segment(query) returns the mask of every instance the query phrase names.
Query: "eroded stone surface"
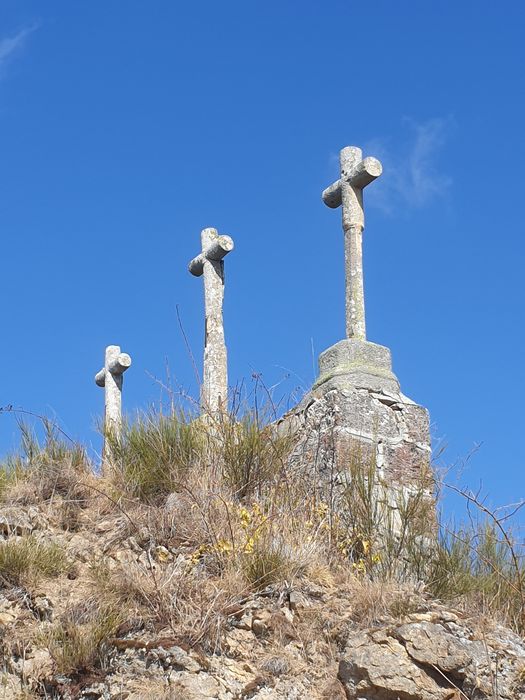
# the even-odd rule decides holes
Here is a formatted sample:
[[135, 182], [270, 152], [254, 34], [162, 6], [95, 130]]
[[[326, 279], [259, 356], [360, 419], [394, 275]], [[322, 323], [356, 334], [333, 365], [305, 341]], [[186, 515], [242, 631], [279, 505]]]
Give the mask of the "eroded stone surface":
[[[41, 634], [84, 604], [87, 590], [81, 579], [90, 575], [92, 558], [86, 562], [83, 553], [89, 549], [99, 558], [104, 550], [108, 565], [123, 569], [131, 580], [150, 581], [153, 561], [158, 581], [187, 576], [192, 552], [159, 547], [142, 529], [115, 538], [121, 513], [75, 533], [63, 532], [49, 522], [42, 535], [62, 546], [69, 543], [67, 551], [79, 570], [79, 577], [48, 580], [39, 584], [42, 594], [29, 596], [23, 588], [6, 588], [0, 596], [0, 648], [2, 696], [9, 700], [20, 698], [21, 688], [46, 691], [49, 697], [84, 700], [128, 700], [200, 698], [218, 700], [359, 700], [525, 700], [525, 641], [507, 629], [464, 619], [462, 612], [448, 609], [407, 587], [398, 591], [414, 597], [413, 614], [389, 611], [374, 617], [374, 627], [368, 627], [359, 613], [363, 602], [363, 584], [323, 585], [299, 578], [291, 591], [279, 585], [241, 598], [225, 607], [213, 648], [190, 643], [174, 629], [147, 624], [130, 609], [124, 625], [106, 642], [104, 668], [66, 675], [59, 673]], [[200, 625], [207, 612], [195, 612], [195, 625]], [[119, 565], [123, 551], [128, 555], [124, 565]], [[157, 556], [166, 549], [174, 556]], [[315, 620], [315, 635], [310, 633]], [[47, 611], [53, 610], [53, 622]]]
[[360, 632], [349, 636], [339, 666], [339, 678], [344, 685], [349, 699], [376, 700], [438, 700], [469, 698], [476, 700], [492, 700], [495, 696], [500, 700], [523, 700], [525, 696], [523, 672], [525, 665], [525, 642], [508, 630], [496, 628], [487, 633], [481, 641], [465, 623], [451, 622], [447, 615], [433, 615], [433, 621], [415, 621], [385, 630]]
[[405, 700], [445, 700], [454, 698], [454, 692], [439, 686], [434, 679], [413, 663], [402, 644], [390, 636], [377, 641], [364, 632], [350, 638], [345, 654], [339, 665], [339, 677], [347, 692], [347, 697], [363, 700], [397, 700], [400, 696]]
[[355, 463], [373, 468], [378, 477], [386, 484], [419, 488], [423, 481], [429, 488], [430, 470], [430, 440], [428, 411], [400, 394], [395, 395], [348, 385], [326, 391], [313, 391], [294, 409], [284, 416], [278, 424], [279, 430], [289, 430], [297, 436], [296, 446], [290, 460], [291, 467], [301, 469], [305, 475], [316, 474], [321, 479], [334, 471], [344, 476]]

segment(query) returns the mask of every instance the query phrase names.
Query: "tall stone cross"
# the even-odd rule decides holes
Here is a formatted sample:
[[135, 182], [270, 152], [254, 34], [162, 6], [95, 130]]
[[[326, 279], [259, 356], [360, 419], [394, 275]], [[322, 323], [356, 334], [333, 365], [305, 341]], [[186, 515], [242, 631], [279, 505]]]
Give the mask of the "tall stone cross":
[[[120, 347], [115, 345], [111, 345], [106, 348], [104, 366], [95, 376], [95, 381], [98, 386], [105, 388], [105, 406], [104, 429], [105, 436], [109, 433], [119, 437], [122, 424], [122, 401], [121, 397], [123, 380], [123, 374], [131, 365], [131, 358], [127, 353], [122, 353]], [[107, 463], [109, 457], [106, 438], [104, 439], [103, 458], [103, 465]]]
[[381, 163], [373, 157], [362, 158], [361, 148], [350, 146], [342, 149], [340, 153], [340, 179], [324, 190], [322, 197], [325, 204], [332, 208], [342, 207], [342, 219], [345, 242], [346, 302], [346, 333], [347, 337], [366, 341], [362, 251], [362, 235], [364, 227], [363, 189], [383, 173]]
[[234, 242], [229, 236], [221, 235], [213, 228], [207, 228], [201, 231], [202, 252], [189, 263], [189, 272], [195, 276], [203, 275], [205, 300], [205, 342], [203, 376], [201, 395], [201, 403], [203, 411], [212, 415], [227, 411], [228, 405], [227, 353], [224, 334], [223, 317], [224, 281], [224, 257], [234, 249]]

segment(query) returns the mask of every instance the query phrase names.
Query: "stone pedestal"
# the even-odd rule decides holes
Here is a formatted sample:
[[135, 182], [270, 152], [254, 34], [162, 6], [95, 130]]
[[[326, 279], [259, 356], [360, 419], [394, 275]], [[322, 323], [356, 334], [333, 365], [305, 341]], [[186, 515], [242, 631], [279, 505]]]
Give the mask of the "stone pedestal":
[[319, 389], [324, 393], [332, 389], [363, 388], [371, 391], [391, 393], [398, 396], [400, 392], [399, 382], [392, 371], [391, 354], [389, 348], [366, 341], [351, 339], [345, 339], [330, 347], [321, 354], [319, 360], [319, 377], [312, 390], [319, 396]]
[[290, 462], [290, 468], [302, 466], [302, 472], [305, 476], [309, 473], [320, 488], [329, 481], [332, 489], [334, 483], [348, 484], [348, 473], [358, 465], [374, 474], [374, 480], [395, 493], [424, 489], [430, 498], [432, 490], [429, 418], [427, 410], [402, 394], [397, 377], [392, 372], [390, 352], [388, 348], [362, 340], [348, 339], [339, 342], [322, 353], [319, 360], [319, 378], [300, 404], [281, 419], [278, 429], [292, 431], [296, 436], [296, 446]]

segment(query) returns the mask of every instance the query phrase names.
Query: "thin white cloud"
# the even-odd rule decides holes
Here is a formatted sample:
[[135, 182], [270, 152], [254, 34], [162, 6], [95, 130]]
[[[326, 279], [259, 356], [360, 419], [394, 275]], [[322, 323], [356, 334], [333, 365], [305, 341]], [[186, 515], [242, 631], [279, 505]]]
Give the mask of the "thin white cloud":
[[32, 25], [21, 30], [13, 36], [2, 38], [0, 38], [0, 72], [4, 69], [8, 62], [14, 55], [17, 52], [23, 47], [28, 36], [36, 29], [36, 25]]
[[406, 209], [420, 208], [427, 205], [436, 199], [444, 197], [452, 184], [452, 178], [440, 170], [437, 164], [439, 153], [445, 144], [454, 124], [452, 118], [436, 118], [420, 123], [406, 118], [405, 122], [409, 129], [409, 134], [405, 142], [392, 149], [383, 139], [375, 139], [366, 145], [365, 155], [373, 155], [379, 158], [383, 164], [384, 174], [367, 194], [367, 204], [378, 207], [388, 214], [396, 212], [401, 205]]

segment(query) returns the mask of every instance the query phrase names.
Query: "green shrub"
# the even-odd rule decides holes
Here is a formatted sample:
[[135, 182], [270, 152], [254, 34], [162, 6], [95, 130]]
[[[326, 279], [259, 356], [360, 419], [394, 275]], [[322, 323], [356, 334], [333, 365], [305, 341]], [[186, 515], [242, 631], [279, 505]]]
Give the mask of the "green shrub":
[[261, 425], [254, 412], [247, 412], [238, 423], [234, 420], [224, 421], [218, 431], [218, 449], [220, 456], [223, 480], [237, 499], [244, 500], [256, 495], [261, 496], [265, 487], [269, 486], [284, 473], [285, 460], [291, 449], [293, 442], [292, 436], [278, 435], [271, 425]]
[[507, 540], [503, 539], [495, 525], [485, 520], [480, 522], [471, 521], [468, 527], [453, 529], [443, 527], [431, 558], [427, 587], [432, 595], [443, 600], [469, 601], [480, 609], [482, 613], [499, 615], [521, 633], [525, 632], [525, 565], [520, 554], [520, 545], [509, 534]]
[[177, 489], [178, 484], [184, 483], [191, 468], [197, 463], [202, 451], [204, 440], [201, 424], [197, 421], [192, 421], [182, 413], [167, 416], [160, 414], [140, 414], [134, 424], [124, 424], [120, 439], [111, 434], [105, 434], [112, 464], [111, 478], [124, 492], [137, 497], [146, 502], [153, 502]]

